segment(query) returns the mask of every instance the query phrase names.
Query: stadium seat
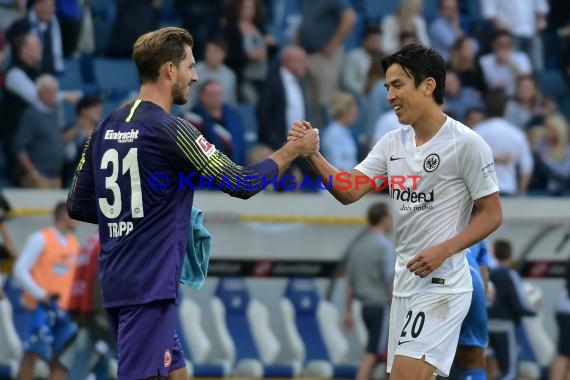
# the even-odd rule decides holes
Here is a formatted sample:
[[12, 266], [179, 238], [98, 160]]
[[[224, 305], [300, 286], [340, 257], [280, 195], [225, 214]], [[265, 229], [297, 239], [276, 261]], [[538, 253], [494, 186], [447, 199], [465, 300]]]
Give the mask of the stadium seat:
[[193, 377], [209, 378], [214, 377], [218, 378], [228, 376], [231, 370], [231, 365], [229, 360], [221, 360], [210, 361], [211, 348], [212, 346], [210, 339], [202, 327], [201, 318], [202, 312], [198, 304], [187, 297], [183, 297], [178, 310], [179, 310], [178, 336], [182, 344], [186, 359], [192, 363]]
[[296, 346], [300, 340], [303, 347], [302, 360], [304, 364], [304, 376], [331, 378], [354, 378], [357, 371], [358, 365], [347, 361], [349, 350], [349, 343], [340, 329], [340, 320], [338, 312], [334, 304], [321, 298], [316, 287], [314, 280], [310, 278], [294, 278], [289, 281], [284, 296], [281, 302], [281, 309], [288, 331], [287, 338], [292, 346]]
[[122, 59], [95, 58], [94, 63], [94, 67], [95, 77], [100, 90], [103, 92], [105, 98], [115, 100], [124, 98], [128, 96], [130, 92], [138, 90], [139, 84], [137, 69], [132, 60]]
[[80, 60], [71, 58], [69, 59], [65, 59], [65, 70], [63, 74], [58, 78], [60, 89], [65, 90], [77, 90], [83, 88], [83, 82], [81, 70], [81, 65]]
[[367, 15], [368, 23], [371, 24], [379, 25], [384, 17], [395, 12], [397, 7], [399, 3], [399, 0], [364, 0], [364, 4], [365, 14]]
[[281, 346], [269, 324], [269, 313], [266, 306], [257, 300], [251, 298], [244, 278], [220, 278], [214, 297], [211, 302], [213, 319], [216, 331], [225, 348], [227, 355], [231, 357], [235, 365], [233, 372], [233, 376], [264, 378], [290, 378], [296, 376], [300, 371], [300, 362], [278, 363], [277, 359], [281, 350]]
[[117, 109], [118, 109], [121, 103], [124, 99], [105, 99], [103, 102], [102, 118], [104, 119], [112, 113]]

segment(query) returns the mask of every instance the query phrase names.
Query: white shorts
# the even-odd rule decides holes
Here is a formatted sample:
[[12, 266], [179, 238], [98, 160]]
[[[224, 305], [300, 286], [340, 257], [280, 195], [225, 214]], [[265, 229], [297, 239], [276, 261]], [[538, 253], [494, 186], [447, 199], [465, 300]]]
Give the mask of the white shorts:
[[387, 372], [390, 373], [396, 355], [400, 355], [423, 360], [436, 368], [436, 372], [438, 376], [448, 377], [454, 358], [458, 342], [461, 325], [470, 307], [472, 292], [454, 294], [422, 293], [407, 297], [393, 297], [391, 308], [389, 334], [387, 365]]

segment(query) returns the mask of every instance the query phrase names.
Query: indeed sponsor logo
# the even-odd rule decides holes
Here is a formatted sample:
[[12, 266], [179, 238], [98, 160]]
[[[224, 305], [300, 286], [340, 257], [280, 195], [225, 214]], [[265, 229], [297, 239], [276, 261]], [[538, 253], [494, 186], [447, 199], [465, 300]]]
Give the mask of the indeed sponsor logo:
[[115, 140], [120, 143], [133, 142], [134, 140], [138, 138], [139, 130], [133, 129], [129, 130], [131, 131], [126, 132], [122, 132], [111, 130], [107, 130], [104, 137], [105, 140]]
[[404, 202], [415, 203], [434, 202], [434, 192], [433, 188], [429, 193], [415, 191], [409, 188], [403, 189], [393, 188], [390, 192], [391, 198]]

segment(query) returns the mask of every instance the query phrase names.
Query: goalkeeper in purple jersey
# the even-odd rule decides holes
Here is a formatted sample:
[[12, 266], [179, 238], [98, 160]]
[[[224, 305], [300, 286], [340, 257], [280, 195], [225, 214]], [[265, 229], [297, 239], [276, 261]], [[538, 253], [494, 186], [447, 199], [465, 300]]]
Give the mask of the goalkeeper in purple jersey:
[[[200, 176], [208, 176], [216, 187], [232, 196], [247, 199], [264, 188], [260, 181], [276, 180], [296, 157], [315, 153], [319, 144], [318, 132], [314, 130], [304, 139], [288, 143], [264, 160], [247, 167], [237, 166], [204, 138], [196, 128], [186, 121], [169, 114], [173, 105], [187, 102], [189, 87], [198, 80], [192, 51], [193, 39], [185, 29], [166, 27], [143, 35], [134, 43], [133, 56], [141, 81], [141, 89], [137, 100], [115, 111], [101, 123], [88, 141], [74, 177], [67, 204], [70, 217], [81, 221], [99, 224], [101, 251], [99, 261], [99, 274], [104, 306], [110, 316], [118, 346], [118, 379], [144, 379], [151, 378], [188, 379], [184, 358], [176, 333], [176, 306], [194, 194]], [[186, 185], [170, 183], [174, 179], [184, 181]]]

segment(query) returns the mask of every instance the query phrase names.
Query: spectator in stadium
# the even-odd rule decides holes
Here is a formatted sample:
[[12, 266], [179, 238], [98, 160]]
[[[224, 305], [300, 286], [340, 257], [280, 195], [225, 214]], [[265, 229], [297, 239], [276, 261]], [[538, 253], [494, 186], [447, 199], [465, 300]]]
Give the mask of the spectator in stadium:
[[380, 53], [381, 31], [377, 26], [370, 26], [365, 30], [361, 46], [353, 49], [348, 52], [345, 61], [341, 79], [343, 88], [358, 96], [362, 95], [364, 92], [367, 76], [374, 56]]
[[[201, 61], [207, 58], [207, 42], [214, 36], [219, 35], [221, 28], [220, 21], [223, 15], [225, 0], [195, 0], [191, 1], [185, 0], [174, 0], [176, 15], [179, 16], [183, 27], [188, 30], [192, 31], [195, 42], [194, 56], [197, 61]], [[200, 70], [199, 75], [201, 76]]]
[[210, 79], [205, 81], [199, 87], [199, 101], [190, 113], [185, 114], [185, 118], [189, 120], [193, 125], [197, 127], [204, 136], [210, 143], [214, 144], [219, 151], [225, 154], [229, 157], [236, 163], [240, 165], [244, 165], [246, 160], [246, 149], [244, 135], [244, 127], [241, 119], [236, 109], [223, 101], [223, 88], [221, 84], [215, 80]]
[[[18, 128], [21, 117], [26, 109], [32, 106], [38, 108], [44, 107], [38, 95], [36, 81], [43, 72], [38, 68], [42, 58], [42, 47], [39, 38], [26, 24], [16, 23], [7, 32], [7, 38], [10, 43], [12, 60], [6, 71], [5, 81], [4, 106], [4, 119], [2, 125], [1, 137], [3, 149], [7, 157], [7, 165], [12, 181], [16, 182], [16, 159], [13, 148], [13, 140]], [[57, 94], [58, 102], [65, 101], [76, 103], [82, 93], [76, 91], [62, 91]]]
[[549, 12], [549, 4], [548, 0], [481, 0], [481, 12], [484, 19], [490, 21], [496, 30], [507, 30], [513, 38], [513, 49], [524, 52], [530, 59], [532, 63], [532, 67], [534, 71], [542, 71], [544, 68], [544, 55], [541, 32], [545, 30], [547, 23], [547, 16]]
[[31, 380], [34, 366], [38, 359], [42, 358], [51, 365], [51, 379], [66, 379], [66, 370], [59, 362], [58, 356], [66, 345], [73, 339], [77, 329], [75, 324], [71, 321], [67, 312], [69, 305], [73, 279], [79, 251], [79, 243], [74, 233], [77, 223], [68, 216], [65, 202], [58, 202], [54, 208], [53, 214], [54, 220], [53, 226], [44, 228], [30, 236], [17, 260], [14, 270], [14, 276], [24, 290], [23, 300], [26, 308], [34, 314], [30, 317], [29, 336], [25, 336], [24, 349], [24, 356], [21, 362], [18, 376], [19, 380]]
[[491, 269], [490, 280], [493, 284], [495, 289], [495, 299], [488, 309], [489, 321], [489, 343], [493, 351], [501, 373], [500, 379], [515, 379], [518, 371], [517, 367], [518, 363], [517, 357], [518, 347], [516, 330], [524, 316], [533, 316], [537, 314], [522, 293], [523, 287], [522, 281], [517, 271], [513, 269], [514, 265], [511, 243], [507, 240], [497, 239], [494, 243], [494, 255], [498, 262], [497, 266]]
[[82, 2], [71, 0], [56, 0], [56, 14], [61, 32], [62, 51], [63, 57], [69, 58], [76, 51], [81, 30], [82, 24], [82, 19], [84, 8], [84, 2]]
[[468, 109], [465, 114], [465, 125], [473, 129], [475, 126], [484, 121], [487, 117], [487, 116], [486, 112], [484, 108], [471, 108], [473, 109]]
[[366, 136], [370, 139], [374, 132], [374, 127], [381, 114], [388, 111], [392, 112], [391, 107], [387, 99], [387, 91], [385, 87], [385, 73], [382, 66], [382, 62], [384, 55], [379, 52], [372, 56], [371, 64], [364, 83], [364, 115]]
[[524, 133], [517, 127], [506, 120], [503, 116], [507, 99], [502, 89], [489, 91], [485, 99], [485, 105], [488, 117], [485, 121], [472, 127], [487, 143], [491, 148], [493, 154], [501, 195], [510, 196], [522, 196], [526, 194], [533, 168], [533, 158], [528, 141]]
[[237, 87], [238, 101], [255, 104], [259, 99], [259, 95], [264, 81], [267, 75], [269, 58], [269, 48], [274, 45], [274, 40], [271, 35], [266, 35], [263, 13], [263, 3], [259, 0], [228, 0], [227, 8], [222, 32], [228, 47], [226, 63], [234, 72], [237, 77]]
[[423, 8], [423, 0], [401, 0], [395, 14], [386, 15], [381, 23], [381, 28], [383, 32], [382, 38], [381, 49], [384, 54], [394, 54], [399, 48], [403, 46], [402, 42], [401, 33], [407, 33], [414, 34], [419, 42], [426, 46], [430, 46], [430, 40], [427, 31], [426, 22], [421, 13]]
[[466, 34], [461, 25], [461, 19], [459, 11], [459, 6], [457, 0], [438, 0], [438, 17], [429, 24], [429, 36], [432, 47], [438, 51], [444, 58], [447, 61], [450, 55], [451, 49], [455, 41]]
[[35, 81], [42, 72], [36, 67], [41, 61], [42, 51], [41, 44], [37, 36], [28, 27], [17, 24], [11, 27], [6, 33], [11, 49], [11, 63], [6, 70], [5, 81], [5, 88], [3, 100], [3, 119], [1, 137], [3, 150], [6, 156], [7, 166], [11, 178], [13, 181], [16, 160], [14, 156], [13, 145], [13, 140], [17, 130], [21, 116], [29, 105], [39, 103]]
[[503, 88], [508, 96], [513, 96], [515, 92], [517, 76], [532, 74], [532, 65], [526, 53], [513, 49], [512, 34], [505, 30], [498, 30], [495, 34], [492, 40], [492, 52], [484, 55], [479, 58], [480, 63], [485, 81], [488, 87], [492, 89]]
[[[309, 155], [318, 149], [318, 133], [315, 129], [304, 139], [286, 144], [261, 162], [245, 167], [233, 163], [188, 122], [170, 114], [173, 105], [187, 103], [189, 87], [198, 80], [192, 51], [193, 41], [189, 32], [179, 27], [166, 27], [140, 36], [133, 47], [133, 55], [141, 80], [141, 87], [137, 100], [117, 110], [96, 129], [88, 142], [68, 196], [68, 211], [74, 219], [99, 225], [100, 245], [99, 273], [103, 305], [109, 315], [118, 348], [118, 377], [140, 379], [168, 378], [172, 380], [187, 380], [188, 376], [181, 346], [176, 334], [177, 304], [195, 190], [191, 183], [162, 187], [158, 192], [156, 186], [139, 186], [141, 182], [163, 183], [146, 181], [158, 172], [177, 179], [179, 173], [192, 173], [210, 178], [212, 186], [232, 196], [247, 199], [263, 190], [263, 180], [270, 181], [278, 177], [298, 155]], [[115, 170], [119, 164], [128, 174], [113, 177], [116, 171], [100, 169], [100, 162], [108, 163]], [[109, 180], [114, 184], [115, 198], [108, 190]], [[125, 135], [114, 133], [116, 129], [130, 131]], [[121, 196], [130, 198], [132, 202], [120, 202]]]
[[448, 69], [446, 75], [446, 83], [444, 101], [446, 113], [463, 123], [465, 122], [465, 114], [468, 109], [475, 108], [481, 108], [485, 106], [478, 92], [474, 89], [470, 87], [464, 87], [461, 82], [457, 74], [453, 71]]
[[302, 2], [302, 20], [299, 27], [297, 36], [299, 44], [308, 54], [305, 92], [308, 103], [309, 116], [315, 126], [319, 128], [324, 127], [327, 121], [326, 109], [333, 95], [338, 91], [345, 54], [343, 44], [356, 22], [356, 15], [347, 0], [314, 0]]
[[543, 137], [539, 143], [537, 149], [538, 156], [547, 171], [547, 178], [546, 189], [550, 195], [555, 195], [560, 196], [570, 191], [570, 154], [569, 127], [568, 122], [562, 114], [554, 114], [546, 117], [544, 124], [544, 133]]
[[452, 46], [448, 63], [448, 68], [456, 72], [464, 87], [470, 87], [476, 89], [482, 97], [487, 93], [487, 87], [482, 69], [477, 58], [477, 41], [468, 36], [462, 36], [457, 39]]
[[381, 362], [387, 347], [388, 336], [389, 304], [391, 299], [396, 253], [392, 242], [389, 237], [391, 231], [392, 223], [388, 205], [381, 202], [371, 204], [367, 211], [368, 231], [350, 248], [347, 266], [347, 272], [348, 282], [346, 290], [343, 326], [346, 331], [350, 331], [354, 327], [353, 300], [359, 300], [362, 304], [362, 318], [365, 324], [367, 332], [367, 339], [366, 348], [356, 378], [358, 380], [372, 380], [375, 366]]
[[295, 120], [307, 120], [306, 105], [301, 82], [306, 72], [307, 66], [307, 56], [304, 50], [298, 46], [290, 45], [282, 50], [279, 64], [272, 67], [266, 80], [261, 97], [256, 107], [256, 117], [259, 128], [257, 140], [275, 150], [282, 146], [286, 140], [288, 130], [293, 124]]
[[25, 15], [26, 11], [26, 7], [25, 0], [0, 0], [0, 7], [1, 8], [0, 15], [0, 33], [6, 30], [16, 21]]
[[[212, 79], [217, 81], [223, 88], [223, 101], [233, 107], [237, 106], [237, 81], [235, 73], [223, 63], [227, 55], [227, 44], [223, 38], [219, 37], [207, 41], [205, 51], [204, 60], [197, 63], [196, 70], [201, 80], [206, 81]], [[197, 100], [195, 89], [191, 89], [190, 94], [190, 99], [188, 103], [188, 107], [193, 107]]]
[[55, 14], [56, 10], [55, 0], [30, 0], [28, 3], [29, 10], [27, 16], [15, 22], [15, 24], [20, 24], [33, 30], [37, 35], [42, 46], [42, 55], [40, 68], [41, 72], [57, 75], [63, 74], [65, 67], [63, 58], [62, 41], [62, 37], [59, 23]]
[[21, 175], [19, 183], [22, 187], [31, 188], [61, 188], [61, 171], [63, 167], [65, 147], [62, 138], [61, 127], [58, 123], [57, 104], [58, 83], [56, 78], [48, 74], [44, 74], [37, 79], [38, 97], [42, 103], [38, 106], [30, 106], [24, 113], [21, 118], [19, 127], [14, 139], [14, 152], [17, 158]]
[[541, 105], [542, 97], [536, 80], [533, 75], [525, 75], [517, 77], [517, 82], [516, 91], [514, 97], [507, 102], [504, 116], [506, 120], [522, 129], [526, 129], [530, 120], [534, 117], [542, 114]]
[[358, 118], [358, 107], [355, 96], [350, 93], [344, 92], [339, 92], [333, 96], [330, 105], [331, 123], [326, 127], [323, 133], [321, 142], [323, 154], [331, 164], [335, 166], [342, 171], [350, 172], [356, 166], [358, 157], [358, 147], [350, 129], [352, 125]]
[[160, 9], [162, 0], [119, 0], [115, 2], [117, 8], [111, 35], [114, 36], [110, 40], [107, 52], [107, 56], [115, 58], [130, 58], [132, 55], [132, 46], [135, 40], [141, 35], [156, 28], [159, 23]]
[[67, 188], [70, 184], [74, 172], [79, 162], [85, 143], [101, 119], [102, 115], [102, 100], [100, 96], [96, 94], [83, 96], [76, 105], [76, 118], [75, 122], [64, 129], [62, 138], [65, 145], [65, 154], [61, 177], [63, 186]]
[[[465, 258], [466, 249], [486, 237], [500, 226], [502, 219], [498, 185], [491, 150], [487, 144], [467, 127], [444, 114], [442, 107], [445, 84], [445, 61], [436, 51], [419, 44], [410, 44], [385, 59], [386, 79], [389, 100], [401, 124], [408, 125], [386, 135], [373, 147], [367, 158], [339, 181], [336, 176], [340, 171], [329, 163], [318, 151], [307, 158], [325, 183], [333, 196], [343, 204], [350, 204], [358, 200], [381, 184], [383, 175], [396, 180], [395, 176], [423, 175], [417, 182], [406, 181], [403, 189], [395, 187], [391, 190], [392, 209], [398, 211], [393, 214], [397, 257], [391, 312], [387, 369], [391, 380], [432, 379], [434, 372], [441, 376], [448, 376], [453, 360], [462, 322], [468, 311], [471, 299], [472, 286], [468, 263]], [[294, 125], [288, 136], [292, 142], [308, 133], [309, 122]], [[478, 211], [470, 220], [470, 214], [474, 204]], [[426, 311], [439, 309], [443, 303], [442, 313]], [[447, 189], [443, 192], [438, 189], [442, 182]]]

